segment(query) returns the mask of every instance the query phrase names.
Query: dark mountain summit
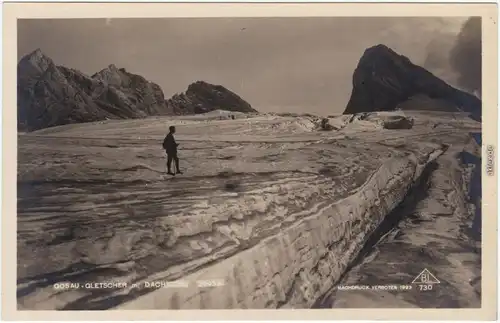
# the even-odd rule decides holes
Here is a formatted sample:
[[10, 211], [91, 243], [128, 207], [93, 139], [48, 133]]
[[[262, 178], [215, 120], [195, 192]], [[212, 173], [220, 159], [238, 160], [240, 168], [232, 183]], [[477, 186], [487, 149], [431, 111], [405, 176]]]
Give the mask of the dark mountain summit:
[[177, 114], [184, 114], [203, 113], [219, 109], [229, 111], [251, 113], [257, 111], [249, 104], [240, 97], [224, 87], [220, 85], [213, 85], [202, 81], [198, 81], [189, 85], [188, 90], [184, 93], [174, 95], [171, 99], [167, 101], [167, 105]]
[[[362, 56], [354, 72], [352, 93], [344, 114], [353, 114], [361, 112], [388, 111], [399, 109], [413, 109], [426, 108], [425, 102], [434, 101], [433, 108], [440, 110], [453, 111], [467, 111], [475, 118], [481, 118], [481, 100], [472, 95], [454, 88], [435, 76], [425, 69], [412, 63], [407, 57], [398, 54], [391, 49], [384, 45], [377, 45], [366, 50]], [[436, 104], [443, 101], [447, 104]]]
[[92, 76], [88, 76], [76, 70], [57, 65], [39, 49], [20, 59], [17, 70], [18, 76], [17, 90], [18, 94], [18, 129], [24, 131], [32, 131], [49, 127], [67, 124], [98, 121], [109, 119], [120, 119], [143, 118], [148, 116], [169, 115], [179, 115], [206, 112], [218, 109], [245, 112], [254, 112], [250, 105], [235, 94], [221, 86], [217, 86], [202, 82], [198, 82], [191, 84], [185, 94], [175, 96], [169, 100], [165, 100], [163, 92], [159, 85], [149, 81], [143, 77], [129, 72], [112, 64]]

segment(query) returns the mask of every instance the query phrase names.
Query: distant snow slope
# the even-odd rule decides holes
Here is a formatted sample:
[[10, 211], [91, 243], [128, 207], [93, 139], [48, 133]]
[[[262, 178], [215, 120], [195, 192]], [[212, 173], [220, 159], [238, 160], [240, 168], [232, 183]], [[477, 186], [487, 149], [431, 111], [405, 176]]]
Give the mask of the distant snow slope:
[[[379, 121], [394, 114], [341, 116], [329, 120], [338, 130], [318, 131], [320, 118], [258, 115], [232, 120], [210, 120], [214, 112], [204, 120], [191, 117], [155, 118], [62, 126], [18, 136], [18, 306], [25, 309], [103, 309], [115, 307], [139, 309], [204, 308], [295, 308], [339, 306], [331, 301], [334, 287], [340, 280], [358, 281], [360, 273], [381, 272], [394, 284], [407, 284], [417, 268], [424, 267], [434, 270], [442, 281], [452, 285], [459, 276], [472, 278], [478, 257], [467, 253], [471, 246], [457, 226], [471, 220], [470, 212], [458, 206], [464, 204], [463, 189], [456, 184], [465, 169], [454, 156], [470, 142], [469, 131], [480, 131], [480, 125], [461, 114], [404, 111], [405, 116], [414, 119], [413, 129], [384, 129]], [[419, 204], [418, 213], [427, 214], [424, 221], [402, 230], [391, 224], [390, 230], [413, 232], [400, 242], [409, 248], [403, 249], [393, 241], [394, 250], [401, 250], [401, 263], [382, 267], [374, 260], [365, 267], [356, 267], [346, 273], [360, 252], [375, 257], [363, 247], [388, 214], [398, 208], [420, 177], [437, 164], [440, 170], [433, 180], [441, 204], [431, 200]], [[176, 125], [181, 167], [186, 173], [174, 178], [165, 175], [165, 158], [161, 143], [169, 125]], [[120, 289], [54, 289], [54, 283], [111, 281], [127, 282], [128, 287]], [[455, 285], [454, 293], [440, 305], [476, 306], [477, 302], [465, 287]], [[145, 282], [178, 279], [188, 281], [189, 287], [152, 289], [143, 287]], [[399, 297], [401, 306], [433, 306], [420, 301], [422, 296], [415, 290]], [[434, 257], [420, 257], [419, 247], [428, 253], [445, 252], [450, 245], [454, 247], [438, 265], [433, 265]], [[195, 286], [198, 279], [224, 280], [224, 286], [208, 288]], [[473, 267], [460, 266], [463, 257], [468, 259]], [[360, 297], [357, 302], [362, 307], [368, 302]], [[384, 307], [383, 299], [379, 299], [376, 306]], [[139, 288], [132, 287], [133, 282], [139, 283]], [[420, 267], [407, 267], [417, 262]]]

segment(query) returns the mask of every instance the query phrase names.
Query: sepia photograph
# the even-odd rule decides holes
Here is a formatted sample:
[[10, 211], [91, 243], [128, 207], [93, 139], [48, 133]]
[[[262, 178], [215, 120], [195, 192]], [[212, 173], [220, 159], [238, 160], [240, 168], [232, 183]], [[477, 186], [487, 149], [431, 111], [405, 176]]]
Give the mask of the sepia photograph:
[[[321, 17], [182, 17], [20, 18], [16, 20], [17, 124], [16, 202], [16, 305], [18, 311], [192, 310], [337, 309], [481, 309], [484, 294], [482, 214], [483, 177], [494, 175], [494, 146], [483, 143], [484, 99], [482, 16], [349, 16]], [[487, 158], [491, 167], [481, 167]]]

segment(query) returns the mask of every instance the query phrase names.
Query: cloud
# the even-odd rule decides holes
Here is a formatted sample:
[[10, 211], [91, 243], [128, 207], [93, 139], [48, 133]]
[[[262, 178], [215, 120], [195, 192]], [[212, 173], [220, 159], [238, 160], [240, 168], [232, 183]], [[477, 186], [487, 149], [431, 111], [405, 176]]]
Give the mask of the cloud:
[[458, 73], [458, 85], [469, 91], [481, 94], [482, 58], [481, 54], [482, 44], [481, 21], [481, 17], [471, 17], [466, 21], [456, 39], [453, 48], [451, 49], [449, 59], [451, 67]]

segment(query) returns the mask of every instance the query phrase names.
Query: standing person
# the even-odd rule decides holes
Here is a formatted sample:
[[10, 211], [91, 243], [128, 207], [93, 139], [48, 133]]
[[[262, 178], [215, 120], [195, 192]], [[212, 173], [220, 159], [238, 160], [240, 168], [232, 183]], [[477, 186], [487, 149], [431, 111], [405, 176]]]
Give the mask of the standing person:
[[[182, 174], [179, 167], [179, 160], [177, 154], [177, 146], [180, 144], [177, 144], [173, 135], [174, 135], [175, 131], [176, 131], [175, 126], [170, 126], [169, 128], [169, 132], [165, 138], [163, 142], [163, 148], [165, 149], [167, 156], [167, 166], [168, 172], [167, 172], [169, 175]], [[176, 173], [174, 174], [171, 170], [171, 166], [173, 160], [175, 163]]]

